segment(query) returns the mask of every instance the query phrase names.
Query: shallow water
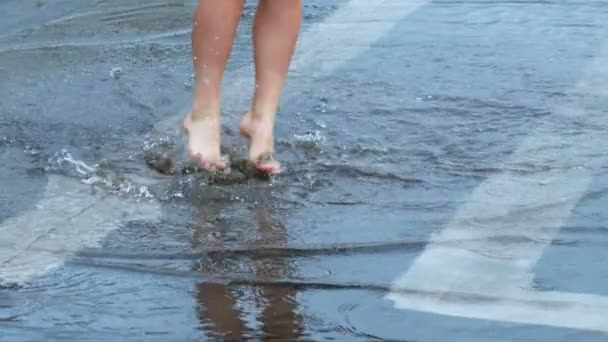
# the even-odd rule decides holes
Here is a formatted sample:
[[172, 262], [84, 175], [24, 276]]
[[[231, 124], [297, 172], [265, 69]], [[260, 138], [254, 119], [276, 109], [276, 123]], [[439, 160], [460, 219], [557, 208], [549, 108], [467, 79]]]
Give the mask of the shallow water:
[[[293, 70], [279, 115], [277, 151], [289, 171], [270, 182], [243, 175], [220, 179], [201, 174], [162, 175], [147, 165], [149, 154], [180, 149], [179, 120], [189, 105], [192, 88], [189, 36], [193, 7], [180, 1], [7, 1], [0, 3], [0, 12], [10, 14], [0, 25], [0, 156], [0, 247], [12, 249], [5, 225], [32, 211], [33, 226], [43, 226], [55, 212], [40, 207], [54, 177], [61, 177], [85, 194], [160, 206], [159, 219], [114, 215], [99, 201], [93, 201], [87, 212], [101, 221], [121, 220], [98, 241], [82, 240], [60, 222], [41, 239], [56, 235], [66, 239], [49, 252], [66, 260], [22, 283], [3, 278], [0, 293], [0, 331], [3, 341], [198, 340], [220, 336], [316, 340], [488, 341], [605, 340], [606, 334], [564, 328], [447, 316], [398, 309], [385, 297], [396, 278], [405, 273], [431, 240], [471, 198], [472, 191], [486, 179], [506, 174], [528, 175], [551, 170], [586, 168], [580, 157], [537, 151], [524, 161], [507, 162], [524, 138], [537, 131], [565, 138], [605, 131], [606, 124], [558, 114], [560, 109], [586, 104], [590, 116], [603, 117], [607, 97], [572, 92], [584, 70], [607, 44], [608, 3], [600, 1], [431, 1], [401, 20], [369, 48], [329, 74], [319, 75], [314, 65]], [[602, 266], [608, 241], [606, 222], [607, 167], [593, 168], [591, 185], [533, 269], [535, 289], [605, 295], [608, 272]], [[248, 2], [225, 83], [225, 148], [242, 156], [244, 145], [234, 128], [247, 103], [247, 82], [240, 79], [250, 62], [249, 31], [255, 4]], [[311, 1], [306, 4], [305, 30], [338, 11], [346, 1]], [[526, 236], [498, 236], [505, 253]], [[588, 160], [607, 158], [605, 147], [586, 151]], [[64, 222], [78, 222], [79, 234], [86, 234], [85, 220], [73, 218]], [[30, 253], [43, 253], [35, 240], [30, 246]], [[438, 272], [448, 267], [450, 260], [438, 260]], [[442, 242], [456, 248], [464, 243], [456, 239]], [[72, 240], [85, 246], [72, 253]], [[524, 214], [516, 212], [505, 215], [505, 221]]]

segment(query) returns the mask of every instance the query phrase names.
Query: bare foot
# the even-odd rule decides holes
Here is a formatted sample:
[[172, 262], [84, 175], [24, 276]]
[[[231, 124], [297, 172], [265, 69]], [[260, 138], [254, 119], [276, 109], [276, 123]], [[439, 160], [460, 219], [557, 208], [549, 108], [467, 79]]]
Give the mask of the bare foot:
[[251, 112], [247, 112], [240, 121], [240, 134], [250, 140], [249, 157], [249, 161], [258, 171], [269, 174], [280, 174], [283, 170], [281, 165], [274, 157], [274, 150], [273, 123], [269, 121], [258, 120], [253, 118]]
[[189, 158], [198, 163], [201, 168], [207, 171], [227, 171], [227, 161], [221, 155], [220, 146], [221, 134], [221, 130], [219, 118], [207, 117], [200, 119], [193, 120], [191, 112], [184, 121], [184, 128], [185, 132], [188, 136], [188, 145]]

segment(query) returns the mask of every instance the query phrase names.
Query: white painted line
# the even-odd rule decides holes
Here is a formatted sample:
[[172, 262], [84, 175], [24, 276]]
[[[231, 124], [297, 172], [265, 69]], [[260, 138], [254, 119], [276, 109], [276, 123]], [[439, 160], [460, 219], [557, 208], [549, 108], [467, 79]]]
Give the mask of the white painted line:
[[92, 187], [66, 177], [51, 175], [43, 198], [36, 208], [28, 211], [17, 217], [4, 221], [0, 227], [0, 283], [13, 283], [20, 284], [51, 271], [62, 265], [63, 260], [84, 247], [95, 247], [109, 232], [119, 228], [124, 220], [144, 220], [148, 222], [158, 222], [161, 212], [158, 203], [147, 200], [137, 201], [102, 193], [94, 193]]
[[[166, 32], [153, 34], [145, 36], [139, 36], [114, 40], [96, 40], [89, 37], [85, 37], [78, 39], [55, 41], [46, 40], [41, 42], [21, 44], [10, 44], [1, 41], [10, 38], [19, 32], [0, 33], [0, 53], [13, 51], [52, 48], [71, 47], [97, 47], [117, 45], [142, 42], [188, 34], [191, 30], [176, 30]], [[123, 12], [140, 13], [164, 7], [180, 6], [184, 6], [183, 2], [177, 1], [171, 2], [149, 3], [144, 5], [132, 6], [116, 6], [85, 12], [80, 12], [76, 14], [69, 14], [49, 21], [41, 24], [43, 28], [53, 25], [65, 23], [76, 19], [80, 19], [97, 15], [102, 16], [110, 16], [117, 13]], [[89, 20], [97, 20], [94, 18], [89, 18]]]
[[363, 52], [393, 29], [398, 22], [429, 2], [429, 0], [378, 0], [374, 1], [366, 0], [352, 0], [334, 13], [326, 20], [311, 28], [307, 33], [306, 39], [300, 41], [297, 48], [300, 57], [292, 62], [292, 69], [300, 73], [308, 75], [320, 75], [327, 76]]
[[512, 297], [506, 295], [494, 300], [470, 300], [467, 296], [457, 297], [444, 293], [436, 297], [412, 294], [393, 293], [388, 297], [395, 301], [395, 306], [400, 309], [428, 312], [451, 316], [525, 324], [531, 324], [592, 331], [608, 333], [607, 317], [608, 309], [608, 297], [582, 294], [551, 292], [530, 292]]
[[129, 12], [129, 14], [136, 13], [145, 12], [156, 9], [177, 6], [184, 6], [183, 1], [179, 1], [150, 2], [143, 4], [132, 6], [134, 5], [120, 6], [112, 5], [105, 8], [84, 12], [80, 12], [73, 14], [69, 14], [52, 20], [45, 24], [46, 26], [61, 23], [68, 22], [76, 19], [80, 19], [95, 16], [106, 17], [110, 17], [120, 13]]
[[[70, 179], [52, 175], [49, 179], [47, 189], [39, 205], [40, 209], [29, 211], [20, 216], [0, 223], [0, 282], [21, 283], [42, 275], [60, 266], [70, 255], [82, 248], [95, 245], [110, 232], [119, 227], [123, 219], [132, 220], [139, 218], [149, 221], [158, 219], [160, 209], [158, 204], [146, 202], [134, 203], [102, 193], [93, 194], [90, 187]], [[384, 0], [376, 1], [352, 0], [323, 21], [302, 34], [299, 48], [303, 53], [295, 56], [293, 62], [299, 72], [319, 72], [330, 73], [368, 48], [391, 29], [404, 17], [429, 1], [427, 0]], [[253, 67], [240, 68], [226, 83], [231, 93], [240, 95], [233, 100], [243, 100], [242, 93], [253, 89]], [[183, 117], [176, 115], [155, 125], [155, 130], [163, 132], [177, 129]], [[162, 37], [167, 34], [163, 33], [145, 39]], [[341, 49], [335, 49], [337, 41], [342, 43]], [[183, 33], [179, 31], [167, 33], [171, 35]], [[58, 46], [62, 43], [52, 43]]]
[[88, 38], [79, 38], [70, 40], [54, 41], [49, 41], [30, 43], [12, 45], [6, 44], [2, 47], [0, 47], [0, 53], [15, 51], [71, 47], [99, 47], [120, 45], [127, 44], [135, 44], [152, 41], [164, 38], [170, 38], [178, 36], [188, 35], [191, 30], [183, 29], [169, 31], [149, 34], [144, 36], [136, 36], [124, 38], [97, 40]]
[[[608, 298], [602, 297], [555, 293], [536, 293], [532, 291], [533, 269], [548, 244], [554, 239], [589, 186], [598, 169], [608, 163], [605, 143], [608, 139], [608, 122], [603, 111], [608, 101], [605, 91], [608, 87], [608, 50], [601, 53], [585, 71], [581, 81], [571, 92], [570, 103], [575, 103], [578, 107], [555, 105], [552, 124], [539, 126], [537, 131], [522, 142], [505, 165], [544, 165], [552, 168], [524, 174], [508, 172], [489, 178], [476, 188], [467, 204], [461, 208], [446, 228], [431, 239], [425, 250], [394, 285], [396, 291], [388, 296], [399, 308], [432, 312], [447, 315], [595, 330], [608, 332]], [[458, 292], [505, 297], [546, 299], [550, 302], [569, 302], [564, 306], [538, 308], [528, 312], [525, 307], [502, 302], [481, 305], [461, 303], [456, 305], [440, 297], [426, 300], [418, 299], [397, 292], [398, 288], [419, 289], [440, 293]], [[458, 246], [447, 246], [445, 241], [466, 240]], [[514, 237], [513, 241], [507, 241], [504, 236]]]

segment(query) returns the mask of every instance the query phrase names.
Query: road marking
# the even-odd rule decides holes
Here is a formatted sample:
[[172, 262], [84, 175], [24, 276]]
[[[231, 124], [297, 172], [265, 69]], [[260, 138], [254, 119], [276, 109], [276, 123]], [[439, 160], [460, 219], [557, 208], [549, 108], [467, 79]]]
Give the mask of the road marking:
[[84, 247], [96, 247], [106, 234], [120, 227], [123, 220], [144, 220], [148, 222], [159, 221], [161, 209], [157, 203], [146, 200], [137, 201], [102, 193], [94, 193], [92, 187], [70, 178], [50, 174], [43, 198], [37, 206], [17, 217], [5, 220], [0, 227], [0, 283], [20, 284], [60, 267], [66, 258]]
[[327, 76], [363, 52], [393, 29], [398, 22], [428, 3], [430, 0], [386, 0], [382, 1], [352, 0], [334, 13], [326, 20], [311, 28], [307, 33], [306, 39], [302, 39], [298, 45], [299, 58], [292, 63], [292, 69], [307, 75], [320, 75]]
[[110, 39], [98, 40], [87, 38], [81, 38], [68, 41], [49, 41], [11, 45], [7, 44], [0, 48], [0, 53], [19, 51], [45, 49], [51, 49], [69, 47], [96, 47], [100, 48], [110, 46], [129, 44], [135, 44], [157, 40], [161, 39], [187, 35], [191, 30], [181, 29], [179, 30], [175, 30], [151, 34], [143, 36], [139, 36], [117, 39]]
[[[104, 238], [111, 231], [119, 228], [123, 219], [157, 220], [160, 213], [159, 204], [153, 201], [136, 203], [131, 200], [117, 198], [105, 193], [91, 194], [91, 187], [61, 176], [51, 175], [44, 195], [38, 206], [42, 209], [32, 210], [0, 224], [0, 282], [13, 283], [22, 283], [56, 269], [71, 255], [80, 249], [93, 246]], [[321, 72], [329, 74], [364, 51], [396, 25], [403, 18], [430, 1], [427, 0], [385, 0], [381, 1], [351, 0], [324, 20], [302, 34], [298, 48], [302, 53], [295, 55], [293, 65], [297, 71], [304, 73]], [[230, 92], [236, 95], [235, 101], [242, 100], [242, 91], [253, 89], [253, 70], [250, 66], [236, 70], [227, 82]], [[155, 125], [156, 131], [165, 132], [175, 130], [184, 117], [176, 115]]]
[[[551, 165], [552, 169], [522, 174], [507, 172], [489, 178], [476, 188], [467, 204], [460, 209], [446, 228], [432, 238], [422, 254], [416, 259], [407, 272], [394, 283], [394, 292], [387, 296], [398, 308], [423, 311], [446, 315], [521, 323], [536, 324], [608, 332], [608, 297], [567, 293], [533, 291], [533, 268], [587, 190], [598, 169], [608, 164], [608, 158], [604, 142], [608, 141], [608, 120], [603, 116], [608, 100], [608, 49], [605, 49], [586, 69], [581, 80], [570, 93], [569, 102], [578, 106], [556, 105], [553, 112], [561, 120], [554, 120], [555, 125], [539, 126], [537, 133], [525, 138], [505, 165]], [[470, 293], [501, 297], [506, 299], [484, 303], [455, 302], [447, 298], [449, 293]], [[399, 289], [419, 289], [446, 294], [445, 298], [419, 298], [399, 292]], [[546, 304], [539, 307], [523, 306], [519, 300], [541, 300]], [[443, 242], [458, 240], [468, 241], [456, 246], [448, 246]], [[517, 239], [507, 241], [498, 237], [510, 236]]]

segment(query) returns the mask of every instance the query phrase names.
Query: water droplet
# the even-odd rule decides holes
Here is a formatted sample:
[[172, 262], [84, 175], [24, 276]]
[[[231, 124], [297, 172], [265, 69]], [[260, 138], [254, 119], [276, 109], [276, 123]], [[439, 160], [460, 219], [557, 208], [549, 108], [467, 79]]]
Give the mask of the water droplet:
[[301, 135], [295, 134], [294, 137], [297, 141], [309, 143], [320, 143], [325, 141], [325, 138], [318, 129], [313, 132], [309, 132], [303, 135]]
[[120, 67], [115, 67], [110, 70], [109, 74], [111, 78], [117, 79], [119, 78], [119, 74], [122, 73], [122, 68]]
[[149, 198], [153, 198], [153, 196], [147, 187], [148, 186], [142, 185], [144, 186], [140, 186], [139, 191], [139, 192], [138, 196], [140, 197]]
[[195, 27], [198, 26], [198, 21], [195, 21], [194, 24]]
[[320, 104], [316, 106], [317, 111], [319, 111], [323, 113], [326, 113], [327, 111], [327, 106], [328, 102], [327, 98], [323, 97], [320, 100]]
[[316, 123], [319, 127], [324, 128], [328, 127], [327, 126], [327, 124], [325, 122], [321, 121], [316, 121]]
[[194, 60], [196, 61], [197, 60], [197, 56], [194, 56], [193, 59]]

